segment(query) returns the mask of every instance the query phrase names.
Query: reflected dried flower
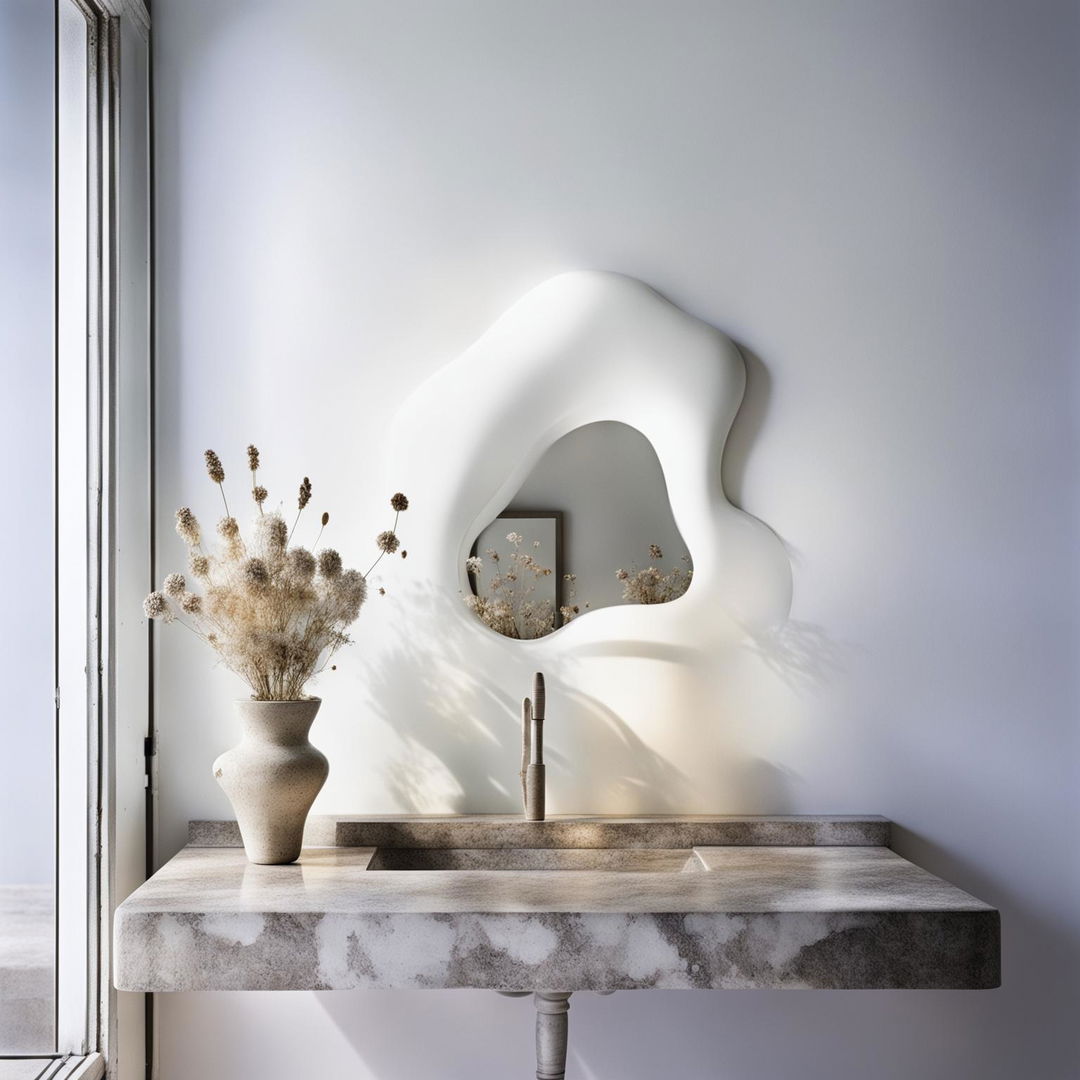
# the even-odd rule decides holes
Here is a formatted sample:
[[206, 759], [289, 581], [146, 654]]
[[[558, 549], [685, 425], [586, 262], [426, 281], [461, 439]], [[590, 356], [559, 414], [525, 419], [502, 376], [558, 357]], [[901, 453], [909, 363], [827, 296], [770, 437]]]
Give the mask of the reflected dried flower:
[[220, 485], [225, 481], [225, 472], [219, 456], [215, 451], [209, 449], [204, 452], [204, 456], [207, 470], [209, 476], [213, 482]]
[[[684, 594], [689, 586], [694, 571], [677, 566], [666, 572], [654, 565], [640, 570], [635, 568], [629, 572], [620, 568], [616, 573], [616, 578], [623, 583], [623, 600], [637, 604], [655, 604], [671, 602]], [[662, 558], [662, 551], [658, 545], [649, 544], [650, 557], [657, 559]], [[689, 555], [684, 555], [682, 561], [689, 564]]]
[[391, 497], [390, 503], [391, 508], [398, 512], [402, 512], [408, 509], [409, 501], [405, 494], [398, 492]]
[[[547, 635], [555, 629], [556, 612], [552, 602], [535, 597], [536, 582], [553, 574], [552, 570], [538, 562], [533, 552], [538, 545], [533, 544], [528, 552], [520, 550], [525, 538], [520, 533], [510, 532], [505, 539], [515, 547], [508, 557], [507, 569], [501, 569], [499, 553], [493, 548], [487, 548], [484, 553], [496, 571], [479, 595], [471, 594], [463, 597], [467, 607], [489, 628], [505, 636], [517, 639], [530, 640]], [[475, 577], [485, 565], [480, 556], [470, 556], [466, 561], [466, 570]]]
[[[479, 619], [496, 632], [512, 638], [531, 639], [551, 633], [559, 625], [565, 625], [592, 608], [589, 602], [579, 603], [576, 596], [577, 574], [570, 572], [561, 574], [564, 585], [562, 601], [556, 612], [549, 601], [539, 601], [535, 595], [535, 584], [553, 574], [551, 568], [542, 565], [533, 553], [538, 548], [535, 541], [524, 551], [526, 540], [519, 532], [510, 532], [505, 538], [513, 547], [508, 556], [509, 568], [498, 568], [498, 553], [492, 548], [485, 549], [485, 555], [497, 568], [497, 572], [485, 583], [481, 594], [463, 597], [466, 604]], [[683, 564], [667, 571], [653, 564], [645, 568], [617, 569], [614, 576], [623, 584], [623, 599], [633, 603], [652, 604], [671, 602], [685, 593], [693, 575], [688, 554], [681, 559]], [[477, 555], [466, 559], [466, 569], [473, 577], [473, 588], [478, 588], [476, 576], [483, 565]], [[658, 560], [664, 555], [660, 546], [652, 543], [648, 549], [651, 557]]]
[[390, 530], [380, 532], [376, 538], [376, 545], [383, 553], [392, 554], [397, 550], [400, 545], [400, 541], [396, 534]]
[[189, 546], [197, 546], [200, 542], [201, 537], [199, 524], [193, 512], [187, 507], [181, 507], [176, 512], [176, 531]]
[[184, 576], [179, 573], [171, 573], [164, 579], [163, 590], [166, 596], [176, 599], [182, 596], [186, 589], [186, 582]]

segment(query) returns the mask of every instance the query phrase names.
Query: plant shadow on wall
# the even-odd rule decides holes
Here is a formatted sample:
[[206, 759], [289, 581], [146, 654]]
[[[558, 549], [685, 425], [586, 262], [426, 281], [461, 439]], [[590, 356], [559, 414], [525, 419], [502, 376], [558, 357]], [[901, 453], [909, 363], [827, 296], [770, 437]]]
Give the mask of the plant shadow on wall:
[[[520, 700], [529, 692], [538, 661], [528, 647], [465, 621], [459, 599], [432, 595], [406, 584], [393, 591], [403, 609], [424, 610], [440, 634], [421, 638], [401, 624], [375, 660], [362, 662], [372, 710], [393, 730], [403, 745], [399, 756], [385, 764], [388, 788], [397, 805], [407, 812], [486, 812], [519, 810]], [[550, 790], [580, 785], [590, 772], [604, 802], [644, 806], [660, 811], [678, 809], [689, 783], [685, 775], [647, 744], [614, 711], [583, 691], [568, 688], [576, 662], [571, 656], [546, 657], [543, 664], [549, 687], [549, 737], [546, 749]], [[573, 742], [574, 762], [556, 747]], [[574, 808], [588, 813], [588, 805]]]

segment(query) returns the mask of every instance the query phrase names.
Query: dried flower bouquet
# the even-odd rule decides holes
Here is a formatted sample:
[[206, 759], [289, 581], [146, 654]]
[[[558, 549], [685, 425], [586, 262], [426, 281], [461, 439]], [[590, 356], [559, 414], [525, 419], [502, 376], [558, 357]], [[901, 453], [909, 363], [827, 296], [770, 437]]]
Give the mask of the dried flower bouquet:
[[223, 663], [247, 682], [256, 701], [302, 701], [306, 684], [350, 638], [344, 631], [355, 621], [366, 598], [368, 576], [382, 558], [399, 550], [398, 517], [409, 506], [406, 496], [397, 492], [389, 502], [395, 514], [393, 527], [375, 538], [380, 554], [365, 573], [345, 568], [337, 550], [318, 547], [330, 515], [322, 513], [319, 530], [311, 549], [290, 543], [313, 492], [310, 480], [305, 476], [299, 487], [296, 516], [290, 528], [281, 512], [263, 510], [269, 492], [258, 482], [259, 450], [249, 445], [247, 452], [251, 496], [258, 509], [252, 537], [245, 540], [237, 520], [230, 512], [224, 488], [225, 471], [218, 455], [212, 449], [205, 452], [207, 472], [221, 493], [226, 515], [217, 523], [217, 542], [212, 549], [205, 546], [202, 526], [188, 506], [176, 511], [176, 530], [188, 547], [189, 571], [200, 591], [195, 591], [182, 573], [169, 573], [161, 591], [152, 592], [143, 603], [147, 617], [183, 624], [217, 651]]

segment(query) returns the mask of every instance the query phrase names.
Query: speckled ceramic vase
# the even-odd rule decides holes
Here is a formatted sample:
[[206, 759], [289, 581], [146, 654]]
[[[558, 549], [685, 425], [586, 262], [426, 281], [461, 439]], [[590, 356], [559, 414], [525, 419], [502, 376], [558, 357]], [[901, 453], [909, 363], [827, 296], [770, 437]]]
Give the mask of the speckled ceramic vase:
[[300, 855], [305, 821], [312, 804], [329, 774], [328, 759], [308, 741], [308, 734], [322, 701], [318, 697], [299, 701], [266, 701], [240, 700], [235, 703], [243, 725], [243, 740], [214, 761], [214, 774], [234, 808], [248, 860], [257, 864], [284, 864], [294, 862]]

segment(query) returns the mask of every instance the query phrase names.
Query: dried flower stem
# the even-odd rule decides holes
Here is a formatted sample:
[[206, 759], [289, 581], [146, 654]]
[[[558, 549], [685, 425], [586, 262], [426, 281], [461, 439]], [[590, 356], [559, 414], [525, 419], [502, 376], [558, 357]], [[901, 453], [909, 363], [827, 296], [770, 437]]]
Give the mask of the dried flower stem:
[[[386, 554], [387, 550], [383, 549], [373, 563], [363, 575], [366, 579]], [[390, 532], [396, 535], [398, 522], [400, 515], [400, 511], [396, 511], [393, 525]]]
[[311, 482], [309, 478], [305, 476], [299, 488], [298, 505], [298, 511], [292, 527], [289, 532], [288, 541], [291, 542], [292, 536], [299, 521], [300, 517], [311, 498], [312, 488]]

